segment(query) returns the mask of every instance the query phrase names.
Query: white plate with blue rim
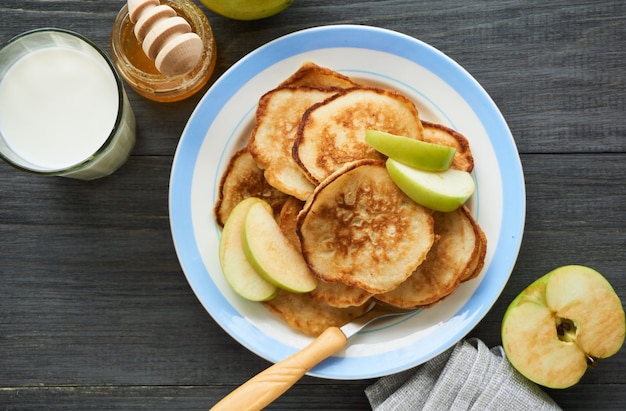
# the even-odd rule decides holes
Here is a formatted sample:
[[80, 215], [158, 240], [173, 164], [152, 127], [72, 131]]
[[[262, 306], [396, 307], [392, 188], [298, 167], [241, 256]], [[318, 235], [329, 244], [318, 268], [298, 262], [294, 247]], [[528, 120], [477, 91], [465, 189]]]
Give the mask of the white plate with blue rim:
[[213, 207], [218, 197], [219, 181], [231, 156], [246, 143], [254, 124], [255, 111], [259, 98], [309, 61], [347, 75], [357, 81], [400, 91], [415, 103], [423, 120], [444, 124], [464, 134], [469, 141], [475, 162], [474, 174], [477, 190], [467, 204], [487, 236], [488, 246], [484, 267], [478, 278], [462, 284], [452, 295], [430, 308], [421, 310], [408, 317], [365, 329], [351, 339], [347, 348], [313, 368], [308, 375], [331, 379], [362, 379], [378, 377], [402, 371], [423, 363], [446, 350], [465, 337], [487, 313], [501, 293], [513, 269], [522, 239], [525, 216], [525, 193], [523, 173], [515, 143], [503, 116], [487, 93], [466, 70], [435, 48], [407, 35], [380, 28], [351, 25], [333, 25], [302, 30], [274, 40], [255, 50], [236, 63], [213, 84], [194, 110], [182, 134], [171, 170], [169, 200], [171, 229], [178, 258], [188, 281], [200, 302], [217, 323], [238, 342], [256, 354], [272, 362], [277, 362], [305, 347], [312, 339], [292, 330], [258, 303], [244, 300], [235, 294], [224, 279], [218, 256], [220, 230], [214, 219]]

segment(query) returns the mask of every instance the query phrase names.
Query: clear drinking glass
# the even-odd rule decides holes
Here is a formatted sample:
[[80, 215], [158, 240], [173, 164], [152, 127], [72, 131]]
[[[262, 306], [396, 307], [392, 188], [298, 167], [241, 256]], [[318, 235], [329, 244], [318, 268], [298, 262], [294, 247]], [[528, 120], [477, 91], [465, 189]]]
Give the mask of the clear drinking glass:
[[52, 28], [46, 28], [30, 31], [16, 36], [0, 48], [0, 155], [6, 162], [19, 169], [37, 174], [68, 177], [85, 180], [100, 178], [111, 174], [126, 162], [135, 144], [135, 118], [120, 78], [108, 56], [89, 40], [79, 34], [67, 30]]

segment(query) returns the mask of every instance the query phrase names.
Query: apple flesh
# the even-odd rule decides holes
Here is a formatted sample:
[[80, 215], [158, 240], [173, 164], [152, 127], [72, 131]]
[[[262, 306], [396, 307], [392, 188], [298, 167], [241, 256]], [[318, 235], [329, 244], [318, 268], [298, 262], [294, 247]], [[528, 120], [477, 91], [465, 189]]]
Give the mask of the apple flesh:
[[375, 130], [366, 130], [365, 141], [375, 149], [386, 156], [411, 167], [417, 168], [430, 171], [442, 171], [447, 170], [452, 162], [456, 149], [452, 147], [426, 142]]
[[475, 190], [475, 184], [472, 175], [465, 171], [450, 169], [438, 172], [426, 171], [407, 166], [389, 157], [386, 161], [386, 167], [392, 179], [403, 192], [417, 203], [436, 211], [446, 212], [453, 211], [465, 203]]
[[234, 291], [243, 298], [253, 301], [266, 301], [276, 296], [278, 290], [276, 286], [260, 276], [248, 261], [243, 248], [243, 224], [246, 215], [252, 205], [257, 204], [268, 207], [271, 213], [271, 207], [265, 202], [257, 198], [252, 197], [243, 200], [234, 207], [225, 223], [220, 239], [219, 248], [219, 259], [225, 279]]
[[567, 388], [577, 383], [590, 365], [595, 365], [597, 360], [611, 356], [620, 349], [624, 341], [626, 326], [624, 312], [621, 302], [609, 282], [599, 273], [591, 268], [575, 265], [570, 265], [555, 269], [537, 280], [518, 295], [509, 306], [503, 318], [502, 327], [502, 343], [508, 359], [521, 374], [538, 384], [551, 388]]
[[313, 276], [301, 253], [293, 246], [281, 230], [272, 213], [261, 204], [253, 204], [247, 212], [244, 222], [243, 234], [244, 252], [249, 262], [259, 274], [269, 282], [285, 290], [296, 293], [302, 293], [314, 290], [317, 286], [317, 278]]

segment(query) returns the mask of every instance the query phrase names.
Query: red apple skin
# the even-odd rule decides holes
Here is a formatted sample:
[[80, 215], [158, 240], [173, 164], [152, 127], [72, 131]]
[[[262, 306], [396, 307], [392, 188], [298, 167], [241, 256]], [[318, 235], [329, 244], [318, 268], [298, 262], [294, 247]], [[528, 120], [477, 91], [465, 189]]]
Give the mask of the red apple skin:
[[[621, 301], [608, 281], [599, 273], [591, 268], [577, 265], [569, 265], [555, 269], [537, 280], [518, 295], [511, 303], [505, 313], [502, 324], [502, 340], [504, 349], [510, 362], [521, 374], [538, 384], [551, 388], [566, 388], [575, 385], [585, 373], [590, 359], [595, 360], [612, 356], [622, 347], [626, 331], [626, 322]], [[561, 329], [557, 331], [557, 325], [565, 321], [572, 325], [568, 331]]]

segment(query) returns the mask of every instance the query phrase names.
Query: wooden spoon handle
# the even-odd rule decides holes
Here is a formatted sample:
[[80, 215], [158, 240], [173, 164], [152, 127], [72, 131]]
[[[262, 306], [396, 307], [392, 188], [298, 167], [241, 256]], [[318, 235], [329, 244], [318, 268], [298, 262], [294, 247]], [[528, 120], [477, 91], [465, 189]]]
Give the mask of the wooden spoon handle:
[[300, 351], [266, 369], [233, 391], [214, 406], [210, 411], [228, 410], [226, 411], [238, 410], [247, 411], [260, 410], [284, 393], [315, 365], [343, 348], [347, 343], [347, 338], [339, 328], [333, 327], [327, 329], [310, 344]]

